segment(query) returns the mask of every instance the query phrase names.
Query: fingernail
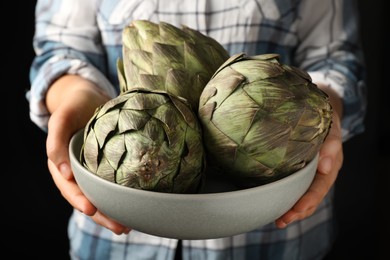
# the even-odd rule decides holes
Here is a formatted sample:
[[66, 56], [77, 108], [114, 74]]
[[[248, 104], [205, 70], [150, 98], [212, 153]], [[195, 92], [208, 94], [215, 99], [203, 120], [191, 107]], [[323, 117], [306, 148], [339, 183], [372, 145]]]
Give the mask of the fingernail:
[[59, 170], [61, 174], [62, 174], [64, 178], [69, 179], [71, 175], [71, 171], [69, 167], [66, 163], [63, 163], [59, 165]]
[[322, 158], [320, 163], [320, 167], [319, 169], [321, 173], [327, 174], [331, 172], [332, 166], [333, 163], [331, 158], [329, 157], [326, 157]]
[[284, 221], [280, 223], [279, 222], [280, 226], [278, 227], [282, 228], [285, 228], [290, 224], [296, 220], [294, 217], [293, 219], [286, 221]]

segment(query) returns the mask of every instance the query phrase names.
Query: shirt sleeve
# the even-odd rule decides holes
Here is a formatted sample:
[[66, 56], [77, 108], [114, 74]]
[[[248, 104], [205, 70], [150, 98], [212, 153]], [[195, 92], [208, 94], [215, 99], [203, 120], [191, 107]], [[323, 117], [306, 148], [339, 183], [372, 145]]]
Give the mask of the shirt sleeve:
[[26, 93], [26, 97], [29, 101], [30, 115], [31, 120], [40, 128], [47, 131], [47, 125], [50, 115], [45, 103], [45, 97], [48, 89], [53, 81], [65, 74], [76, 74], [92, 81], [99, 87], [112, 97], [116, 96], [117, 92], [105, 75], [106, 70], [104, 58], [104, 50], [100, 40], [100, 34], [96, 23], [97, 1], [89, 0], [85, 0], [81, 1], [77, 0], [55, 0], [51, 1], [43, 0], [38, 0], [36, 6], [36, 11], [35, 32], [33, 41], [33, 45], [36, 55], [32, 63], [30, 71], [30, 79], [31, 85], [30, 90]]
[[343, 113], [342, 122], [343, 140], [345, 141], [351, 138], [351, 137], [364, 131], [364, 120], [366, 112], [366, 92], [364, 58], [359, 35], [359, 21], [358, 12], [356, 8], [356, 1], [350, 0], [331, 0], [327, 1], [319, 0], [304, 0], [298, 13], [300, 18], [298, 33], [300, 43], [297, 49], [296, 62], [311, 75], [314, 83], [323, 84], [336, 91], [343, 101]]

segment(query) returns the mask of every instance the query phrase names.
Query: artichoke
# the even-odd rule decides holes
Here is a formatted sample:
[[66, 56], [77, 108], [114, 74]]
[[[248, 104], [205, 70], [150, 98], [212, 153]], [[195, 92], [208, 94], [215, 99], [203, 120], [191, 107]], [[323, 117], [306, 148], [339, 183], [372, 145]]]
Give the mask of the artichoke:
[[190, 108], [186, 101], [159, 91], [132, 90], [122, 93], [98, 108], [86, 126], [84, 132], [84, 142], [81, 151], [81, 163], [93, 173], [109, 181], [125, 186], [145, 190], [175, 193], [192, 193], [197, 191], [201, 182], [205, 164], [205, 157], [200, 124], [195, 113]]
[[302, 168], [315, 157], [329, 131], [331, 125], [332, 109], [327, 94], [319, 89], [311, 80], [310, 76], [306, 72], [295, 67], [280, 63], [280, 56], [276, 54], [266, 54], [254, 56], [250, 56], [240, 53], [229, 58], [215, 73], [202, 92], [200, 98], [198, 115], [203, 128], [205, 146], [208, 158], [208, 164], [225, 176], [232, 178], [240, 185], [244, 187], [252, 187], [268, 183], [282, 178]]
[[122, 34], [123, 50], [123, 59], [118, 59], [118, 67], [121, 92], [123, 92], [133, 89], [140, 89], [159, 90], [164, 91], [172, 95], [187, 99], [193, 110], [197, 113], [199, 101], [199, 97], [203, 89], [213, 74], [229, 57], [228, 52], [214, 39], [204, 35], [198, 31], [185, 26], [180, 29], [168, 23], [161, 22], [157, 24], [144, 20], [135, 20], [129, 26], [125, 27]]

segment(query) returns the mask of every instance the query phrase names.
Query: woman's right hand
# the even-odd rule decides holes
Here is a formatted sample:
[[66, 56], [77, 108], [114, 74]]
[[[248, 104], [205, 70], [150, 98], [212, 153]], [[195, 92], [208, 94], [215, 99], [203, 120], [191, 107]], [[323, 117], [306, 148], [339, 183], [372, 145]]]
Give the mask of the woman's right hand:
[[65, 75], [52, 84], [48, 91], [46, 98], [46, 104], [51, 115], [48, 125], [48, 134], [46, 142], [46, 148], [48, 159], [48, 168], [56, 185], [65, 199], [76, 209], [91, 217], [97, 223], [109, 229], [117, 234], [129, 233], [131, 229], [122, 225], [106, 216], [98, 210], [83, 194], [75, 180], [70, 165], [69, 154], [68, 150], [71, 137], [79, 130], [84, 127], [95, 111], [97, 107], [107, 102], [110, 98], [96, 86], [91, 82], [76, 75]]

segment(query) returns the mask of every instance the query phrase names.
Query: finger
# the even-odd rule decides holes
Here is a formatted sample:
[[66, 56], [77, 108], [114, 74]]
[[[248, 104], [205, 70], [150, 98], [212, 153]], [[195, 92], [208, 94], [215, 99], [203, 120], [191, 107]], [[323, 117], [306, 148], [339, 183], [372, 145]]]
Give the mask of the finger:
[[320, 155], [319, 162], [317, 168], [318, 172], [322, 174], [333, 174], [334, 180], [336, 179], [338, 173], [341, 168], [343, 161], [343, 153], [342, 142], [340, 138], [331, 134], [324, 143], [320, 151]]
[[71, 169], [69, 159], [69, 143], [72, 133], [68, 127], [64, 127], [66, 124], [66, 119], [60, 118], [57, 114], [53, 114], [49, 121], [48, 128], [48, 134], [46, 142], [46, 147], [47, 155], [49, 159], [66, 179], [71, 179], [73, 175]]
[[48, 160], [48, 167], [54, 181], [57, 187], [60, 191], [63, 197], [76, 209], [82, 212], [87, 215], [91, 216], [95, 214], [97, 210], [95, 206], [86, 198], [73, 178], [71, 180], [65, 179], [62, 175], [58, 170], [52, 161]]
[[48, 160], [48, 166], [53, 179], [56, 185], [59, 189], [62, 195], [74, 208], [87, 215], [91, 217], [96, 223], [101, 225], [109, 229], [117, 234], [128, 234], [131, 229], [123, 225], [122, 225], [106, 216], [97, 210], [95, 206], [88, 200], [79, 188], [77, 184], [74, 179], [70, 180], [66, 180], [61, 174], [55, 166], [54, 163]]
[[330, 177], [328, 175], [316, 174], [310, 187], [305, 193], [291, 209], [275, 221], [276, 227], [283, 228], [294, 221], [303, 219], [313, 214], [329, 190], [330, 189], [329, 180], [325, 180]]
[[337, 136], [329, 136], [327, 142], [323, 146], [320, 152], [320, 158], [316, 175], [315, 175], [311, 185], [306, 192], [291, 209], [275, 221], [276, 227], [282, 228], [294, 221], [306, 218], [314, 213], [318, 206], [324, 198], [331, 188], [335, 181], [342, 164], [343, 158], [341, 138]]
[[335, 173], [337, 174], [341, 167], [343, 160], [342, 134], [341, 123], [337, 113], [333, 113], [332, 124], [328, 134], [323, 143], [320, 150], [320, 155], [319, 162], [317, 168], [318, 172], [324, 174]]
[[105, 227], [113, 232], [118, 235], [123, 234], [128, 234], [131, 230], [131, 228], [129, 228], [119, 223], [103, 214], [102, 212], [98, 211], [91, 217], [93, 221], [100, 225]]

